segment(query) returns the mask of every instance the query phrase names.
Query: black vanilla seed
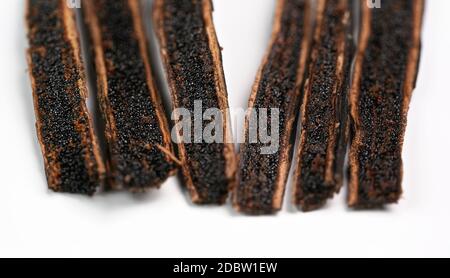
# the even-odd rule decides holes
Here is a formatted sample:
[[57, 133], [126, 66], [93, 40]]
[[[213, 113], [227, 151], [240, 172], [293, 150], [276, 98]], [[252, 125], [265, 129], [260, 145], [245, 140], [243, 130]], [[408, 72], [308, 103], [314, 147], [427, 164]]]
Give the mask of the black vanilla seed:
[[[261, 117], [262, 109], [267, 109], [267, 114], [271, 115], [271, 109], [279, 109], [279, 146], [273, 153], [262, 153], [262, 147], [267, 147], [266, 143], [259, 140], [255, 143], [250, 140], [250, 114], [247, 114], [245, 125], [245, 143], [241, 144], [240, 151], [238, 177], [238, 184], [234, 194], [234, 206], [238, 211], [249, 214], [269, 214], [277, 212], [281, 209], [286, 183], [291, 163], [293, 139], [295, 125], [307, 61], [309, 55], [311, 26], [311, 10], [309, 1], [299, 0], [279, 0], [277, 6], [270, 46], [256, 79], [250, 99], [249, 106], [253, 112]], [[274, 129], [268, 116], [267, 126], [269, 131]]]
[[[235, 184], [235, 159], [234, 146], [231, 139], [231, 128], [227, 113], [227, 94], [222, 65], [221, 50], [217, 40], [212, 19], [212, 4], [210, 0], [155, 0], [154, 5], [153, 16], [160, 44], [163, 61], [165, 66], [174, 109], [184, 109], [191, 114], [191, 133], [189, 142], [185, 141], [179, 143], [178, 146], [184, 180], [189, 191], [193, 202], [199, 204], [221, 204], [225, 202], [229, 191]], [[210, 108], [216, 108], [222, 110], [222, 118], [220, 124], [222, 131], [222, 142], [206, 142], [205, 140], [195, 141], [194, 128], [194, 115], [196, 102], [200, 103], [203, 112]], [[202, 122], [203, 130], [207, 123]], [[180, 119], [176, 119], [177, 124]]]
[[147, 42], [141, 16], [139, 1], [131, 0], [113, 0], [82, 1], [83, 16], [89, 31], [95, 62], [97, 77], [98, 98], [105, 123], [105, 131], [108, 147], [108, 167], [113, 189], [122, 187], [134, 192], [139, 192], [152, 187], [159, 187], [176, 169], [176, 159], [173, 152], [167, 120], [161, 102], [159, 94], [154, 83], [148, 55]]
[[86, 104], [87, 92], [85, 81], [83, 64], [81, 60], [80, 47], [73, 10], [68, 7], [65, 0], [28, 0], [26, 15], [29, 45], [28, 53], [28, 63], [32, 86], [36, 119], [36, 125], [38, 136], [42, 151], [49, 188], [55, 191], [92, 195], [102, 183], [104, 175], [104, 166], [99, 154], [99, 150]]
[[348, 99], [350, 70], [354, 51], [354, 45], [352, 35], [352, 0], [318, 0], [317, 5], [315, 31], [308, 76], [304, 90], [301, 113], [301, 129], [297, 155], [297, 164], [294, 176], [294, 204], [304, 211], [309, 211], [319, 208], [341, 188], [343, 179], [343, 169], [348, 137]]
[[420, 38], [423, 12], [424, 8], [424, 0], [394, 0], [382, 2], [381, 8], [369, 8], [364, 0], [360, 2], [361, 15], [360, 34], [350, 97], [351, 131], [351, 147], [349, 157], [349, 190], [348, 203], [350, 207], [361, 208], [370, 208], [398, 202], [402, 192], [402, 150], [408, 110], [413, 90], [415, 86], [420, 55], [421, 42]]

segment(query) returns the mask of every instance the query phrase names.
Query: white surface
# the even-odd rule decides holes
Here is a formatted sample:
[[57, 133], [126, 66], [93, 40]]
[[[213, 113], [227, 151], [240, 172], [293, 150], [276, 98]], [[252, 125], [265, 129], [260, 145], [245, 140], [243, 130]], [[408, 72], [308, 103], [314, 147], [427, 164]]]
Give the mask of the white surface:
[[[423, 52], [419, 79], [410, 110], [404, 155], [405, 161], [404, 196], [400, 204], [385, 211], [357, 212], [346, 210], [343, 192], [323, 210], [307, 214], [290, 211], [286, 205], [280, 214], [270, 217], [248, 217], [235, 215], [229, 207], [198, 207], [190, 205], [175, 178], [171, 178], [160, 191], [153, 191], [144, 196], [133, 196], [124, 192], [97, 196], [92, 198], [47, 192], [41, 156], [35, 133], [31, 92], [24, 57], [26, 44], [23, 21], [24, 1], [3, 1], [0, 11], [1, 44], [0, 51], [0, 165], [0, 256], [65, 256], [134, 256], [165, 257], [196, 256], [255, 257], [364, 256], [450, 256], [450, 211], [449, 150], [450, 134], [448, 121], [450, 117], [449, 67], [450, 55], [449, 16], [450, 0], [428, 0], [423, 37]], [[230, 98], [230, 106], [245, 108], [256, 71], [266, 48], [271, 29], [273, 0], [216, 0], [214, 17], [220, 42], [224, 48], [223, 57]]]

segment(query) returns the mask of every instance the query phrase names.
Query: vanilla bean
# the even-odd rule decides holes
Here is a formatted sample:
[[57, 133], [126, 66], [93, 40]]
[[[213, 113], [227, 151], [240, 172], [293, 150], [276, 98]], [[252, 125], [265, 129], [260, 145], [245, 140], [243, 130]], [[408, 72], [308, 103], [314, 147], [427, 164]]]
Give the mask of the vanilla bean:
[[[262, 148], [267, 147], [266, 143], [259, 140], [255, 143], [250, 140], [249, 134], [253, 132], [250, 122], [252, 118], [251, 114], [247, 114], [245, 125], [245, 143], [240, 146], [240, 161], [238, 179], [238, 185], [234, 194], [234, 207], [241, 212], [251, 214], [268, 214], [273, 213], [281, 209], [285, 186], [291, 163], [293, 139], [295, 124], [300, 98], [301, 88], [303, 84], [305, 70], [310, 47], [310, 36], [312, 27], [310, 22], [311, 12], [309, 1], [299, 0], [279, 0], [278, 2], [270, 46], [256, 79], [249, 103], [250, 112], [261, 116], [262, 109], [272, 110], [277, 108], [279, 112], [279, 134], [271, 134], [279, 136], [279, 147], [272, 153], [262, 152]], [[275, 126], [271, 126], [272, 118], [270, 118], [267, 128], [273, 131]], [[258, 133], [265, 129], [259, 126]]]
[[28, 0], [26, 20], [27, 20], [29, 45], [28, 54], [28, 62], [33, 92], [37, 132], [43, 155], [49, 189], [60, 192], [78, 193], [92, 195], [102, 183], [104, 174], [104, 166], [100, 156], [96, 138], [94, 134], [93, 127], [86, 105], [87, 92], [85, 80], [85, 74], [80, 53], [80, 47], [73, 10], [68, 7], [65, 0]]
[[[193, 132], [195, 126], [194, 119], [195, 103], [201, 104], [203, 113], [210, 108], [216, 108], [222, 111], [220, 126], [223, 135], [222, 142], [207, 142], [203, 140], [195, 140], [195, 134], [188, 134], [189, 142], [183, 141], [178, 144], [183, 176], [193, 202], [201, 204], [220, 204], [225, 202], [229, 191], [235, 183], [235, 155], [231, 137], [231, 128], [227, 112], [228, 105], [226, 88], [222, 65], [221, 51], [216, 36], [212, 19], [212, 4], [210, 0], [156, 0], [154, 4], [154, 18], [157, 34], [160, 42], [161, 52], [166, 71], [174, 109], [184, 109], [190, 113], [192, 118], [190, 122]], [[201, 124], [202, 131], [205, 127], [205, 123]], [[174, 115], [179, 115], [176, 110]], [[179, 117], [176, 122], [180, 122]]]
[[316, 22], [313, 48], [311, 58], [308, 78], [305, 86], [301, 114], [302, 127], [297, 155], [297, 165], [294, 177], [294, 204], [298, 206], [304, 211], [314, 210], [324, 205], [327, 199], [332, 197], [342, 187], [343, 173], [343, 167], [346, 151], [348, 135], [347, 129], [348, 125], [348, 98], [350, 69], [354, 51], [351, 20], [352, 0], [318, 0]]
[[395, 203], [399, 200], [402, 192], [402, 148], [410, 99], [415, 85], [420, 54], [420, 37], [424, 4], [424, 0], [393, 0], [382, 2], [381, 8], [369, 8], [364, 0], [360, 2], [361, 16], [360, 34], [350, 99], [351, 118], [352, 122], [351, 145], [349, 159], [350, 175], [348, 203], [350, 207], [363, 208], [378, 207], [386, 204]]
[[112, 0], [82, 1], [83, 15], [88, 27], [95, 59], [95, 67], [97, 74], [98, 99], [105, 123], [105, 130], [108, 146], [109, 157], [108, 164], [113, 188], [123, 187], [131, 191], [142, 191], [150, 187], [159, 187], [176, 169], [167, 120], [159, 95], [154, 83], [148, 55], [147, 43], [140, 11], [139, 1], [131, 0]]

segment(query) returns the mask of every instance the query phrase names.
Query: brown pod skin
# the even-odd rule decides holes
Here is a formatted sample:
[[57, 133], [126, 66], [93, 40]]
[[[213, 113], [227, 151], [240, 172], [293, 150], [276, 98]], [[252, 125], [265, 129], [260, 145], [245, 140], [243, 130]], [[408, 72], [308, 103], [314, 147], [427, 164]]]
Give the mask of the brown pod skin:
[[313, 47], [309, 69], [308, 78], [305, 85], [301, 111], [301, 120], [302, 126], [297, 154], [297, 166], [294, 175], [293, 203], [304, 211], [309, 211], [319, 208], [341, 188], [343, 179], [343, 170], [348, 138], [348, 97], [351, 65], [354, 52], [354, 45], [352, 35], [351, 12], [353, 7], [352, 0], [318, 0], [316, 22]]
[[[235, 182], [235, 171], [236, 167], [234, 145], [231, 138], [231, 127], [227, 111], [228, 106], [226, 87], [222, 65], [221, 51], [216, 36], [212, 18], [212, 4], [210, 0], [156, 0], [154, 4], [153, 17], [155, 24], [172, 99], [173, 109], [182, 108], [191, 113], [191, 130], [194, 131], [194, 101], [201, 101], [203, 113], [207, 108], [216, 108], [222, 111], [221, 127], [225, 143], [207, 143], [203, 140], [199, 143], [195, 143], [193, 134], [190, 142], [180, 140], [181, 134], [177, 134], [179, 140], [178, 149], [185, 183], [189, 191], [193, 202], [199, 204], [223, 204]], [[177, 126], [180, 121], [179, 114], [175, 111]], [[205, 129], [205, 123], [201, 126]]]
[[26, 19], [28, 30], [29, 47], [28, 52], [28, 61], [33, 93], [37, 132], [42, 151], [49, 188], [54, 191], [92, 195], [103, 182], [104, 172], [104, 166], [100, 155], [96, 137], [93, 131], [93, 125], [86, 106], [87, 92], [83, 65], [81, 60], [79, 40], [75, 22], [74, 13], [66, 4], [66, 0], [51, 0], [47, 1], [33, 0], [27, 0]]
[[[239, 161], [238, 185], [234, 193], [234, 206], [237, 211], [248, 214], [273, 214], [281, 209], [286, 183], [291, 163], [293, 139], [296, 116], [298, 112], [300, 98], [311, 40], [311, 10], [309, 1], [299, 0], [279, 0], [277, 6], [270, 46], [261, 66], [255, 82], [249, 102], [249, 108], [258, 114], [265, 108], [269, 111], [272, 107], [279, 109], [279, 147], [277, 151], [271, 154], [261, 153], [261, 147], [267, 146], [258, 139], [258, 143], [251, 142], [249, 135], [250, 129], [249, 123], [251, 115], [247, 114], [245, 125], [245, 143], [241, 144]], [[268, 131], [272, 128], [268, 126]]]
[[356, 208], [372, 208], [398, 202], [402, 192], [402, 149], [409, 105], [413, 90], [415, 86], [420, 55], [420, 38], [424, 4], [424, 0], [392, 0], [382, 2], [381, 8], [370, 9], [364, 0], [360, 2], [361, 16], [360, 33], [350, 98], [350, 109], [352, 126], [351, 133], [351, 147], [349, 157], [349, 185], [348, 206]]
[[83, 16], [89, 30], [95, 62], [97, 77], [98, 98], [105, 123], [105, 132], [108, 145], [108, 167], [112, 189], [123, 187], [133, 192], [141, 192], [148, 188], [158, 187], [170, 176], [176, 171], [175, 157], [173, 152], [167, 120], [153, 78], [148, 55], [147, 43], [140, 11], [139, 1], [130, 0], [98, 1], [82, 1]]

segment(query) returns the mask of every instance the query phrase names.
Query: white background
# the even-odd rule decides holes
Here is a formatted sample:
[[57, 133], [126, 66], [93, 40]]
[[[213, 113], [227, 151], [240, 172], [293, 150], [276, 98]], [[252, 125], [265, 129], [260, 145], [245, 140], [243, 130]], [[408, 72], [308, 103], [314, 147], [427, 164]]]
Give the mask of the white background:
[[[58, 256], [71, 257], [75, 256], [202, 257], [278, 257], [324, 257], [329, 256], [344, 257], [450, 256], [450, 134], [449, 130], [450, 108], [450, 51], [450, 0], [428, 0], [423, 33], [423, 52], [418, 83], [411, 105], [404, 154], [404, 196], [400, 203], [383, 211], [351, 211], [345, 207], [345, 192], [341, 193], [322, 210], [306, 214], [293, 211], [286, 201], [283, 211], [276, 216], [250, 217], [236, 215], [228, 205], [224, 207], [198, 207], [190, 204], [176, 178], [171, 178], [161, 190], [138, 196], [122, 192], [96, 196], [92, 198], [54, 193], [47, 190], [42, 161], [35, 133], [31, 90], [26, 70], [25, 53], [26, 43], [23, 20], [24, 1], [2, 1], [0, 12], [0, 87], [0, 256], [34, 256], [39, 257]], [[270, 33], [274, 0], [216, 0], [214, 17], [220, 43], [224, 48], [223, 57], [231, 107], [245, 107], [256, 72], [266, 48]]]

